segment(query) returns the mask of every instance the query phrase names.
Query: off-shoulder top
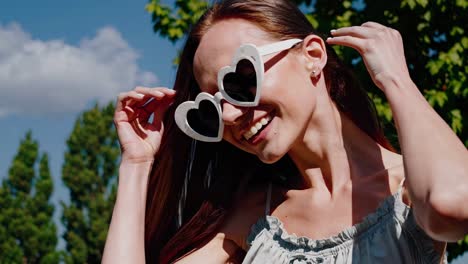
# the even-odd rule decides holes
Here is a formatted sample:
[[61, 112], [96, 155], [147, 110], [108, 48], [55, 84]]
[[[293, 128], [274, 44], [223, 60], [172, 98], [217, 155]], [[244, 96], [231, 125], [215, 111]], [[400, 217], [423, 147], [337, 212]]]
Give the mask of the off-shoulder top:
[[283, 224], [277, 217], [270, 215], [271, 183], [267, 190], [266, 214], [253, 225], [247, 240], [248, 250], [242, 263], [270, 263], [275, 264], [292, 263], [296, 264], [303, 263], [335, 263], [339, 264], [350, 263], [435, 263], [447, 263], [447, 258], [435, 250], [433, 240], [416, 224], [411, 208], [402, 201], [402, 181], [396, 193], [386, 198], [380, 205], [375, 212], [365, 217], [363, 221], [349, 228], [330, 238], [315, 240], [309, 238], [288, 233]]

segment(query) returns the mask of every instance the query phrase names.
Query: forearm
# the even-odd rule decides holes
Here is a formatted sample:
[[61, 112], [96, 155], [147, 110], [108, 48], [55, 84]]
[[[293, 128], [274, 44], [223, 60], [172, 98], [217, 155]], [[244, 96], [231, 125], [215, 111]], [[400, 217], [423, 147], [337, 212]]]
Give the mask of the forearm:
[[386, 94], [392, 110], [397, 129], [404, 162], [408, 188], [413, 203], [413, 207], [417, 218], [427, 226], [431, 226], [435, 221], [441, 224], [455, 225], [464, 223], [465, 227], [457, 226], [452, 228], [460, 230], [455, 231], [454, 237], [467, 230], [466, 223], [468, 216], [468, 207], [465, 203], [468, 199], [468, 153], [465, 147], [446, 123], [430, 106], [414, 84], [410, 79], [388, 81], [383, 89]]
[[116, 201], [108, 233], [102, 263], [145, 263], [145, 257], [144, 234], [147, 184], [152, 163], [148, 162], [147, 163], [133, 164], [121, 163], [119, 170], [119, 181]]

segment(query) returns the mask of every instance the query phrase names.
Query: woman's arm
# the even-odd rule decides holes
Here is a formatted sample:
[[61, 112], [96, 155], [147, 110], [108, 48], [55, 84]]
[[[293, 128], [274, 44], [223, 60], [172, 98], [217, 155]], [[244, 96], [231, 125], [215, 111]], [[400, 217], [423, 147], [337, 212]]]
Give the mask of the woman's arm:
[[449, 241], [455, 241], [468, 232], [468, 151], [462, 143], [439, 115], [432, 109], [411, 79], [406, 64], [401, 37], [397, 31], [373, 22], [367, 22], [361, 26], [342, 28], [332, 31], [333, 37], [326, 40], [330, 44], [338, 44], [355, 48], [362, 56], [368, 70], [374, 82], [386, 95], [392, 110], [397, 129], [405, 167], [406, 183], [411, 199], [416, 219], [429, 235], [438, 240]]
[[[152, 88], [138, 87], [133, 90], [119, 94], [114, 115], [114, 122], [117, 132], [121, 149], [121, 162], [119, 170], [117, 197], [108, 233], [102, 261], [104, 263], [145, 263], [145, 256], [144, 233], [147, 187], [149, 176], [153, 163], [155, 154], [158, 152], [164, 130], [163, 118], [167, 109], [174, 100], [175, 91], [162, 87]], [[149, 119], [153, 113], [153, 120]]]
[[415, 84], [409, 79], [387, 80], [384, 85], [387, 97], [393, 113], [397, 129], [404, 162], [408, 189], [413, 205], [415, 216], [419, 224], [435, 239], [446, 241], [456, 241], [468, 233], [468, 152], [463, 144], [440, 116], [430, 106], [421, 94]]
[[[155, 155], [159, 150], [164, 129], [163, 118], [167, 108], [173, 103], [175, 92], [163, 87], [154, 88], [138, 87], [131, 91], [123, 93], [118, 96], [114, 118], [122, 153], [121, 163], [119, 169], [119, 180], [116, 200], [104, 250], [102, 263], [145, 263], [145, 216], [148, 181], [153, 164]], [[211, 241], [201, 248], [181, 258], [178, 262], [183, 263], [230, 263], [239, 251], [236, 244], [219, 232]], [[153, 120], [150, 122], [150, 116], [154, 112]]]
[[152, 162], [143, 162], [141, 163], [121, 163], [119, 170], [119, 179], [116, 203], [115, 204], [103, 255], [102, 263], [145, 263], [145, 256], [144, 233], [147, 185]]

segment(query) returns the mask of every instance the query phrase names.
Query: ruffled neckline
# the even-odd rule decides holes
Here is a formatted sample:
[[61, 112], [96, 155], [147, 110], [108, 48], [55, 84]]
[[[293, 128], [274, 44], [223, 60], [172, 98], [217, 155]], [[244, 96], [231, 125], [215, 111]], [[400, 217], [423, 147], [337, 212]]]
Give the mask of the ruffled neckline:
[[250, 247], [255, 240], [261, 233], [265, 233], [269, 238], [279, 241], [280, 244], [287, 243], [289, 248], [290, 246], [312, 251], [318, 251], [338, 246], [344, 243], [355, 239], [371, 229], [376, 224], [380, 222], [385, 218], [391, 216], [395, 216], [403, 222], [411, 210], [402, 200], [401, 193], [401, 187], [397, 192], [385, 198], [374, 212], [368, 215], [360, 222], [342, 231], [338, 234], [324, 239], [314, 239], [304, 236], [297, 236], [295, 233], [289, 234], [286, 230], [282, 221], [277, 217], [270, 215], [263, 216], [251, 227], [251, 231], [247, 239], [247, 245]]

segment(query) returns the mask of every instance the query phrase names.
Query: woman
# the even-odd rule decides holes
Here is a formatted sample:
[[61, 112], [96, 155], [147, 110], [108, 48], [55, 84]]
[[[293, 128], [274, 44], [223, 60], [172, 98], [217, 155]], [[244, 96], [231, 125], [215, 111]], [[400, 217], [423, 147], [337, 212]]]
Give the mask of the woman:
[[[174, 89], [138, 87], [132, 91], [119, 95], [114, 119], [122, 149], [118, 193], [102, 262], [215, 263], [237, 262], [252, 263], [412, 263], [444, 263], [445, 242], [460, 239], [468, 230], [468, 207], [462, 203], [468, 200], [468, 155], [466, 149], [440, 117], [433, 111], [410, 78], [405, 61], [399, 32], [372, 22], [331, 31], [331, 37], [325, 40], [318, 35], [295, 5], [287, 0], [243, 1], [230, 0], [218, 3], [204, 14], [190, 32], [181, 57]], [[374, 82], [387, 96], [396, 122], [402, 154], [397, 154], [383, 135], [371, 103], [352, 75], [337, 58], [330, 45], [343, 45], [356, 49], [361, 55]]]

